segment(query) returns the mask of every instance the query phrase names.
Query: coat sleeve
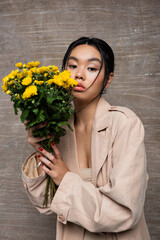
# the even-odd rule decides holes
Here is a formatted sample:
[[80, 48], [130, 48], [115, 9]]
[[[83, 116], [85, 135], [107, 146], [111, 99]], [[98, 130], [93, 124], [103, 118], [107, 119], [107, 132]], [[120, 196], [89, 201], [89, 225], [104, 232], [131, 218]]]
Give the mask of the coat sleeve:
[[69, 172], [64, 176], [52, 202], [50, 207], [53, 212], [57, 213], [59, 221], [65, 224], [69, 221], [79, 225], [92, 232], [121, 232], [133, 228], [138, 222], [141, 216], [144, 207], [145, 195], [147, 184], [146, 161], [146, 157], [144, 145], [144, 129], [142, 124], [138, 117], [136, 116], [128, 118], [124, 115], [122, 116], [117, 125], [117, 129], [114, 134], [112, 145], [112, 152], [111, 156], [113, 165], [110, 174], [109, 182], [105, 185], [100, 187], [95, 187], [92, 183], [83, 181], [78, 175], [71, 172]]
[[[34, 153], [26, 160], [22, 166], [22, 178], [23, 184], [29, 199], [33, 205], [34, 206], [35, 206], [38, 211], [43, 214], [50, 214], [54, 212], [50, 210], [50, 204], [48, 204], [48, 207], [43, 207], [44, 195], [46, 187], [47, 181], [46, 175], [43, 170], [42, 173], [42, 174], [38, 176], [37, 170], [35, 167], [35, 156], [36, 154]], [[50, 201], [49, 199], [48, 202]]]

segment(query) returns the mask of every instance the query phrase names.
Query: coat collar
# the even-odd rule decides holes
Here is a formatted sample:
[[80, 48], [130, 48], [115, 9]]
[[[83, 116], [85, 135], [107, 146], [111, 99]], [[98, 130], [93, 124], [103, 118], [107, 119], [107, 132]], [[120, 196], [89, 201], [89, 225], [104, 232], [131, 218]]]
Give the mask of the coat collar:
[[110, 131], [109, 126], [109, 111], [111, 108], [110, 104], [107, 102], [101, 97], [97, 105], [93, 123], [92, 135], [91, 144], [91, 149], [92, 169], [92, 182], [95, 186], [96, 185], [97, 179], [98, 174], [102, 166], [106, 159], [108, 154], [109, 136]]
[[97, 107], [95, 113], [92, 127], [98, 131], [98, 132], [104, 129], [108, 126], [109, 114], [109, 110], [111, 109], [111, 105], [101, 97], [97, 105]]

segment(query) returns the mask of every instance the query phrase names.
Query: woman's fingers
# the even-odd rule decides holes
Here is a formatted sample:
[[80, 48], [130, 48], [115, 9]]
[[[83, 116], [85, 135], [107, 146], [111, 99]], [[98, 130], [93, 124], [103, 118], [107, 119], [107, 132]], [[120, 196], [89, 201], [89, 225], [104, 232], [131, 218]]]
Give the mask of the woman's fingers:
[[[27, 131], [27, 135], [28, 143], [32, 145], [35, 149], [38, 149], [40, 146], [39, 142], [40, 142], [46, 139], [45, 135], [44, 137], [34, 137], [33, 135], [33, 131], [43, 128], [47, 123], [48, 122], [44, 122], [42, 123], [37, 125], [29, 128]], [[25, 121], [25, 126], [27, 126], [27, 122], [29, 121]]]
[[30, 145], [37, 144], [39, 142], [40, 142], [46, 139], [46, 137], [38, 137], [34, 138], [34, 137], [29, 135], [27, 136], [28, 140], [28, 143], [32, 144]]
[[43, 162], [50, 170], [53, 170], [54, 166], [53, 162], [50, 161], [46, 158], [43, 156], [39, 155], [37, 156], [39, 160]]
[[34, 126], [29, 128], [28, 131], [32, 133], [34, 130], [37, 130], [42, 128], [46, 126], [47, 124], [46, 120], [45, 122], [43, 122], [40, 124], [38, 124]]
[[25, 127], [27, 127], [28, 121], [26, 119], [24, 122]]
[[51, 145], [54, 152], [54, 154], [56, 158], [56, 159], [60, 159], [61, 157], [60, 153], [57, 147], [54, 143], [53, 141], [51, 144]]
[[44, 149], [40, 146], [38, 149], [40, 152], [52, 162], [52, 164], [55, 164], [56, 158], [57, 157], [52, 156], [54, 155], [50, 153]]
[[38, 158], [41, 162], [42, 160], [42, 168], [46, 174], [48, 174], [53, 180], [56, 185], [59, 186], [64, 176], [69, 170], [65, 163], [64, 162], [61, 158], [60, 153], [58, 149], [53, 142], [52, 144], [51, 144], [54, 151], [55, 156], [54, 156], [41, 147], [38, 148], [39, 152], [40, 152], [44, 155], [38, 155]]

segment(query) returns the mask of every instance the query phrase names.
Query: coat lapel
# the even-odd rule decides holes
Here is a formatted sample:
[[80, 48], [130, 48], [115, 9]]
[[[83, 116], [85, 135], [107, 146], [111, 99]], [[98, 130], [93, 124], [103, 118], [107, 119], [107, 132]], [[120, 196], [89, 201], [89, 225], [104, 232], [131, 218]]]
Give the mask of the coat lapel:
[[97, 181], [97, 176], [108, 154], [109, 133], [110, 132], [109, 125], [109, 110], [111, 106], [102, 98], [101, 98], [98, 103], [94, 118], [93, 125], [92, 133], [91, 148], [92, 168], [92, 182], [95, 186]]

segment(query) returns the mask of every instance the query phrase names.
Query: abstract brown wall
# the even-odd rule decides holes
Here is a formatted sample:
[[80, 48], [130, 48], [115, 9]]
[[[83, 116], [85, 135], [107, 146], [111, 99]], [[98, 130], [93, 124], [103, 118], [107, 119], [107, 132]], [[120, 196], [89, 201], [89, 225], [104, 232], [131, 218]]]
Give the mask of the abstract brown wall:
[[[145, 207], [146, 220], [153, 240], [159, 240], [160, 232], [160, 191], [159, 187], [160, 159], [160, 92], [159, 67], [160, 57], [159, 53], [160, 31], [160, 4], [159, 0], [86, 0], [0, 0], [0, 74], [1, 78], [8, 74], [14, 67], [15, 63], [21, 61], [25, 63], [29, 61], [39, 60], [42, 65], [56, 64], [60, 67], [63, 56], [70, 42], [82, 36], [98, 37], [103, 39], [111, 45], [115, 53], [116, 62], [115, 67], [115, 75], [113, 83], [105, 97], [111, 104], [125, 106], [131, 108], [140, 117], [144, 124], [146, 134], [145, 139], [146, 149], [148, 160], [148, 170], [150, 178], [148, 188]], [[28, 145], [26, 138], [26, 133], [23, 124], [20, 122], [19, 117], [14, 115], [12, 104], [9, 97], [0, 91], [0, 208], [0, 240], [55, 240], [55, 215], [45, 216], [38, 213], [30, 203], [24, 191], [21, 180], [20, 172], [21, 166], [26, 157], [33, 152], [32, 147]]]

